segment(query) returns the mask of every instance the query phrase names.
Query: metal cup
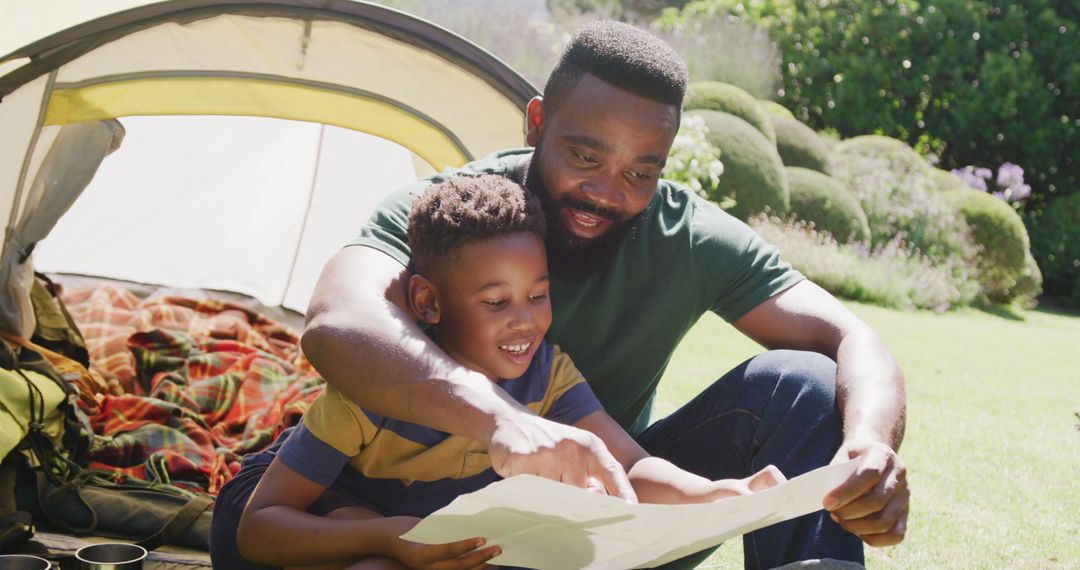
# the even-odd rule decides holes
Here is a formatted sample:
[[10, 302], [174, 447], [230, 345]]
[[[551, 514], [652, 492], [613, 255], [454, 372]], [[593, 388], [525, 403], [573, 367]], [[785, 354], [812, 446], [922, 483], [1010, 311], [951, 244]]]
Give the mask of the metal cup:
[[102, 543], [82, 547], [76, 553], [79, 570], [141, 570], [143, 561], [147, 555], [147, 551], [143, 548], [134, 544], [120, 543]]
[[48, 560], [36, 556], [28, 555], [17, 554], [13, 555], [0, 555], [0, 570], [50, 570], [51, 564]]

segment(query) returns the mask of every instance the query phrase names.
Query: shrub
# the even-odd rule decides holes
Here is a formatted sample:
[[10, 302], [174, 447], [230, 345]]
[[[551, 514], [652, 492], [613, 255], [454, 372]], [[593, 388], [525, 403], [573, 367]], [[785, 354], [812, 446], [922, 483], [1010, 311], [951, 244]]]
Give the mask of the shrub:
[[830, 168], [828, 160], [829, 150], [825, 143], [812, 129], [793, 118], [770, 115], [769, 119], [773, 126], [776, 134], [777, 149], [785, 166], [807, 168], [825, 174], [830, 174]]
[[773, 101], [765, 99], [760, 99], [758, 102], [767, 113], [773, 117], [784, 117], [794, 119], [792, 112], [785, 107]]
[[1075, 193], [1057, 199], [1050, 203], [1041, 214], [1030, 216], [1028, 225], [1032, 244], [1032, 253], [1043, 273], [1045, 292], [1074, 307], [1080, 308], [1080, 193]]
[[724, 172], [720, 151], [708, 141], [708, 130], [703, 117], [686, 114], [682, 116], [679, 130], [673, 142], [664, 171], [664, 177], [687, 185], [704, 198], [713, 198], [716, 194], [720, 177]]
[[765, 240], [777, 246], [783, 258], [814, 282], [836, 295], [848, 299], [901, 309], [930, 309], [941, 311], [957, 306], [969, 305], [977, 298], [978, 286], [968, 275], [964, 266], [953, 261], [946, 263], [937, 262], [906, 246], [901, 239], [888, 240], [871, 249], [863, 243], [841, 244], [827, 233], [816, 231], [805, 222], [782, 220], [776, 217], [754, 216], [749, 223]]
[[771, 123], [767, 114], [754, 97], [745, 91], [732, 85], [711, 81], [689, 84], [683, 107], [687, 110], [702, 110], [721, 111], [735, 116], [749, 123], [768, 139], [770, 143], [775, 144], [776, 136]]
[[798, 167], [787, 167], [790, 198], [790, 212], [801, 220], [812, 223], [816, 231], [830, 233], [838, 242], [845, 243], [851, 241], [869, 241], [870, 232], [866, 216], [854, 195], [835, 180], [817, 171]]
[[739, 117], [718, 111], [696, 110], [686, 114], [702, 117], [709, 131], [707, 135], [710, 143], [721, 151], [723, 157], [724, 173], [720, 176], [717, 190], [710, 198], [719, 202], [725, 199], [734, 199], [735, 203], [731, 208], [732, 215], [745, 220], [752, 214], [768, 209], [777, 213], [787, 212], [789, 207], [788, 183], [781, 159], [775, 148], [759, 131]]
[[684, 25], [697, 20], [734, 20], [767, 29], [783, 55], [781, 102], [816, 130], [830, 125], [846, 136], [878, 131], [904, 140], [922, 150], [938, 153], [944, 167], [1012, 160], [1027, 167], [1038, 207], [1058, 194], [1080, 192], [1080, 163], [1075, 150], [1080, 144], [1080, 15], [1075, 1], [1043, 0], [1004, 2], [996, 0], [828, 0], [701, 0], [664, 13], [661, 20]]
[[943, 192], [959, 188], [963, 188], [967, 187], [965, 181], [949, 171], [937, 168], [932, 168], [930, 172], [930, 176], [938, 190]]
[[835, 147], [831, 156], [834, 177], [855, 194], [867, 216], [871, 232], [871, 242], [876, 245], [895, 238], [896, 234], [902, 234], [905, 241], [932, 259], [945, 260], [956, 255], [961, 259], [972, 259], [975, 254], [972, 243], [962, 219], [937, 191], [931, 177], [931, 168], [909, 147], [900, 141], [880, 136], [861, 136], [842, 142]]
[[[1019, 299], [1017, 286], [1029, 271], [1026, 260], [1029, 256], [1030, 244], [1027, 232], [1019, 215], [1005, 202], [990, 195], [970, 188], [958, 188], [946, 192], [945, 196], [961, 215], [970, 229], [972, 238], [981, 250], [973, 262], [978, 272], [978, 279], [987, 298], [993, 302], [1031, 301], [1032, 299]], [[1028, 283], [1026, 289], [1038, 288], [1039, 283]]]
[[775, 97], [781, 79], [779, 50], [766, 31], [750, 24], [724, 19], [690, 21], [687, 25], [664, 25], [663, 21], [657, 21], [652, 27], [653, 31], [672, 46], [686, 61], [691, 81], [717, 81], [737, 86], [760, 99]]

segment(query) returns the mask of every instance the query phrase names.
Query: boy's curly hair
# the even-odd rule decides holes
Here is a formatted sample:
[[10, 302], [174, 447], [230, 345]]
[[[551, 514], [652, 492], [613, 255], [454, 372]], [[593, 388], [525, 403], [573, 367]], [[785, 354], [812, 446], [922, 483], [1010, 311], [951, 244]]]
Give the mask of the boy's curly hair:
[[505, 176], [489, 175], [478, 176], [458, 175], [431, 186], [413, 203], [408, 219], [407, 239], [412, 255], [414, 270], [418, 273], [427, 275], [438, 272], [460, 247], [471, 242], [519, 232], [532, 232], [543, 238], [546, 232], [546, 223], [539, 199]]

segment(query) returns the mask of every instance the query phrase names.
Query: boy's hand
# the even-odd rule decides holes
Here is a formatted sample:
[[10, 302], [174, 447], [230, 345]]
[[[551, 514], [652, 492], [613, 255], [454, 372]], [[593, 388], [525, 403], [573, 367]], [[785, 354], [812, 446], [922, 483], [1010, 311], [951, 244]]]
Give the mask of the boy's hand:
[[519, 474], [532, 474], [587, 489], [591, 481], [600, 483], [607, 494], [620, 497], [628, 502], [637, 503], [637, 498], [624, 469], [608, 449], [603, 440], [590, 431], [554, 422], [532, 414], [520, 413], [511, 419], [497, 422], [487, 448], [494, 470], [504, 478]]
[[774, 465], [769, 465], [751, 476], [741, 479], [726, 479], [714, 481], [714, 489], [709, 499], [713, 501], [734, 496], [747, 495], [773, 487], [786, 482], [786, 477]]
[[[498, 546], [483, 548], [484, 542], [483, 538], [474, 538], [445, 544], [429, 545], [408, 541], [400, 538], [396, 538], [390, 548], [388, 554], [408, 568], [418, 570], [465, 570], [490, 568], [487, 562], [502, 552]], [[398, 537], [409, 530], [420, 521], [413, 517], [391, 517], [401, 522], [400, 532], [395, 531]]]

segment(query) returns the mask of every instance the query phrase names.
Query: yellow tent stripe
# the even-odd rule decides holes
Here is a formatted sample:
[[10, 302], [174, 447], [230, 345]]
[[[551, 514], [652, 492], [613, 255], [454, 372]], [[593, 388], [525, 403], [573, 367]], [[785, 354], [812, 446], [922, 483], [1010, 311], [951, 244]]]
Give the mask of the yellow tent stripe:
[[46, 125], [61, 125], [78, 122], [132, 116], [161, 115], [214, 115], [259, 116], [322, 123], [364, 132], [398, 143], [414, 152], [437, 170], [464, 164], [469, 159], [448, 135], [425, 120], [389, 103], [360, 95], [311, 86], [248, 78], [192, 77], [157, 77], [130, 79], [73, 88], [57, 88], [51, 97], [45, 119]]

